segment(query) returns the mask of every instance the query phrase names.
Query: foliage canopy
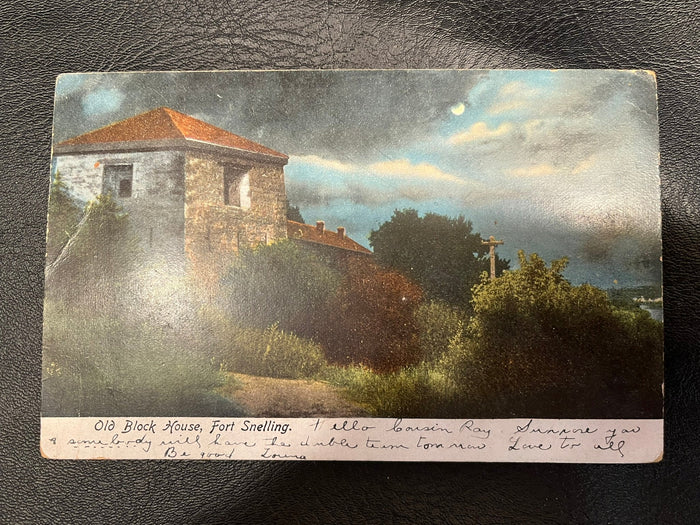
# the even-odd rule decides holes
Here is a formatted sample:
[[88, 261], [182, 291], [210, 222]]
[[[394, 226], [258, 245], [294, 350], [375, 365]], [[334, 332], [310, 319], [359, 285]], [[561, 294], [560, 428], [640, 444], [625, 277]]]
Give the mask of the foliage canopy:
[[302, 215], [298, 206], [293, 206], [287, 203], [287, 213], [286, 211], [287, 219], [289, 220], [301, 223], [305, 223], [304, 219]]
[[[421, 217], [415, 209], [407, 209], [400, 211], [396, 209], [390, 220], [371, 232], [369, 240], [378, 262], [402, 272], [420, 285], [428, 298], [443, 301], [453, 305], [468, 307], [471, 287], [479, 281], [480, 274], [489, 269], [488, 249], [481, 244], [482, 240], [481, 235], [473, 231], [473, 225], [462, 216], [451, 218], [433, 213], [428, 213]], [[497, 274], [508, 268], [509, 262], [497, 257]]]
[[51, 183], [50, 189], [48, 209], [47, 240], [47, 264], [53, 263], [59, 255], [74, 233], [82, 215], [82, 209], [71, 197], [66, 186], [61, 177], [60, 172], [56, 172]]
[[317, 328], [315, 336], [323, 345], [330, 361], [343, 364], [360, 363], [376, 371], [385, 372], [415, 363], [420, 359], [419, 330], [414, 314], [422, 298], [422, 289], [399, 272], [381, 267], [366, 259], [348, 260], [343, 276], [342, 284], [330, 303], [328, 311], [323, 313], [316, 323]]
[[[70, 237], [55, 258], [46, 268], [47, 295], [98, 309], [130, 301], [130, 293], [128, 289], [131, 285], [130, 272], [136, 267], [140, 251], [138, 239], [131, 229], [128, 216], [110, 195], [100, 195], [88, 203], [80, 221], [76, 224]], [[57, 213], [58, 218], [71, 213], [75, 203], [61, 199], [56, 202], [56, 206], [61, 206]], [[57, 232], [59, 228], [53, 226], [55, 220], [49, 215], [49, 232], [53, 229]]]
[[224, 310], [228, 312], [236, 323], [258, 328], [265, 328], [275, 323], [279, 324], [280, 329], [306, 335], [310, 315], [323, 309], [334, 293], [340, 280], [338, 272], [326, 264], [313, 254], [299, 248], [293, 241], [281, 241], [270, 245], [259, 245], [252, 249], [242, 251], [222, 281], [221, 300]]
[[620, 310], [612, 305], [604, 291], [587, 284], [573, 286], [561, 275], [568, 262], [566, 258], [554, 261], [549, 268], [539, 256], [532, 254], [527, 258], [522, 250], [519, 254], [520, 269], [507, 272], [494, 281], [484, 280], [473, 291], [473, 316], [469, 328], [469, 341], [463, 346], [461, 365], [454, 368], [458, 375], [480, 378], [482, 394], [502, 397], [505, 405], [514, 410], [525, 404], [535, 411], [551, 411], [563, 413], [566, 406], [571, 415], [588, 416], [607, 404], [614, 405], [611, 409], [630, 414], [633, 406], [639, 417], [658, 412], [661, 400], [662, 364], [662, 325], [652, 319], [646, 311]]

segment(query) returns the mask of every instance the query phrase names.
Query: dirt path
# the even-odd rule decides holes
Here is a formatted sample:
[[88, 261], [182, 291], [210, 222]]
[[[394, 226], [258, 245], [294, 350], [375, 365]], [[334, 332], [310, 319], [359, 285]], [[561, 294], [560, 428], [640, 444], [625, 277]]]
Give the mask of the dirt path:
[[234, 373], [230, 374], [243, 386], [225, 393], [242, 406], [251, 417], [353, 417], [370, 416], [366, 410], [343, 397], [336, 388], [326, 383], [312, 380], [295, 380], [253, 376], [243, 374]]

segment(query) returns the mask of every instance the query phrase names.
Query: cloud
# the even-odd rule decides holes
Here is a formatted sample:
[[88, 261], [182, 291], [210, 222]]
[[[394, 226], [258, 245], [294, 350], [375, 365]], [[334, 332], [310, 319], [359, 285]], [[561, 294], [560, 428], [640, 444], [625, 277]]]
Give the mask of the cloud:
[[77, 90], [82, 86], [86, 79], [85, 75], [79, 74], [62, 74], [58, 76], [56, 84], [56, 93], [57, 97], [65, 96]]
[[332, 159], [324, 158], [317, 155], [292, 155], [290, 158], [290, 162], [297, 162], [302, 164], [311, 165], [327, 169], [345, 173], [357, 171], [357, 166]]
[[453, 174], [445, 173], [439, 168], [431, 164], [425, 163], [413, 164], [407, 159], [392, 160], [374, 163], [368, 166], [369, 170], [377, 174], [410, 179], [422, 179], [462, 183], [466, 182]]
[[291, 179], [286, 180], [287, 197], [290, 203], [302, 208], [302, 214], [304, 207], [327, 207], [331, 205], [332, 201], [339, 197], [339, 192], [337, 188], [327, 185], [322, 182], [304, 181], [299, 181]]
[[507, 174], [518, 177], [536, 177], [552, 175], [557, 172], [556, 168], [552, 164], [546, 163], [542, 163], [540, 164], [516, 168], [507, 170]]
[[448, 200], [463, 203], [473, 201], [476, 194], [483, 196], [486, 190], [483, 185], [471, 180], [464, 180], [428, 162], [413, 163], [408, 159], [393, 159], [365, 165], [350, 164], [317, 156], [292, 157], [286, 179], [289, 201], [303, 209], [310, 207], [346, 207], [350, 204], [357, 206], [374, 207], [385, 207], [404, 206], [408, 203], [418, 204]]
[[[457, 100], [465, 100], [469, 91], [486, 73], [482, 71], [429, 71], [425, 70], [347, 71], [282, 71], [147, 73], [98, 74], [84, 75], [85, 81], [68, 96], [59, 101], [56, 108], [56, 141], [60, 141], [159, 106], [167, 106], [190, 115], [211, 114], [210, 123], [290, 155], [317, 155], [321, 157], [369, 161], [381, 159], [388, 151], [423, 141], [438, 129]], [[109, 104], [93, 93], [113, 93], [114, 88], [128, 95], [128, 104]], [[85, 118], [81, 111], [84, 97], [90, 97], [87, 106], [92, 113]], [[100, 118], [99, 112], [107, 109], [113, 112], [108, 118]], [[78, 113], [84, 118], [73, 118]]]
[[119, 90], [114, 88], [110, 89], [102, 89], [87, 93], [82, 99], [82, 105], [83, 113], [88, 116], [98, 115], [104, 113], [111, 113], [117, 110], [121, 107], [122, 102], [125, 98], [125, 94]]
[[525, 122], [523, 126], [523, 130], [525, 131], [527, 137], [530, 138], [539, 131], [543, 129], [544, 125], [544, 120], [540, 118], [536, 119], [532, 119]]
[[499, 96], [508, 96], [516, 94], [520, 94], [525, 88], [525, 84], [520, 81], [512, 81], [505, 84], [498, 90]]
[[505, 170], [506, 174], [517, 177], [537, 177], [548, 176], [556, 174], [562, 174], [577, 175], [588, 172], [592, 167], [596, 165], [597, 155], [592, 155], [570, 165], [559, 165], [556, 167], [551, 162], [543, 162], [509, 169]]
[[524, 100], [510, 100], [498, 102], [493, 105], [487, 110], [490, 115], [495, 115], [518, 109], [525, 107], [526, 103]]
[[503, 85], [498, 91], [498, 97], [502, 99], [511, 97], [526, 98], [534, 97], [540, 95], [542, 91], [529, 85], [526, 81], [513, 81]]
[[303, 156], [291, 156], [289, 161], [296, 166], [303, 165], [308, 167], [319, 168], [333, 172], [335, 176], [341, 176], [347, 174], [353, 174], [353, 179], [376, 176], [400, 179], [407, 182], [414, 181], [452, 182], [465, 185], [466, 181], [456, 175], [445, 172], [435, 165], [425, 162], [414, 164], [408, 159], [394, 159], [377, 162], [367, 165], [354, 164], [314, 155], [305, 155]]
[[488, 115], [496, 115], [516, 110], [521, 110], [526, 109], [531, 104], [533, 99], [541, 95], [541, 90], [532, 87], [525, 82], [521, 81], [512, 81], [500, 87], [494, 100], [487, 110]]
[[589, 171], [596, 163], [597, 155], [592, 155], [584, 159], [577, 163], [571, 171], [572, 174], [575, 175]]
[[477, 141], [477, 140], [481, 141], [504, 136], [512, 132], [514, 127], [512, 123], [508, 122], [503, 123], [491, 130], [486, 123], [482, 121], [473, 124], [468, 130], [452, 135], [448, 141], [452, 144], [460, 144], [466, 142]]
[[332, 208], [343, 207], [343, 203], [350, 203], [355, 206], [377, 207], [386, 206], [392, 209], [397, 206], [400, 201], [407, 201], [419, 203], [446, 197], [444, 191], [433, 185], [422, 185], [404, 184], [389, 188], [378, 188], [371, 179], [367, 180], [345, 180], [341, 185], [330, 183], [324, 180], [302, 181], [289, 178], [287, 182], [287, 192], [290, 203], [300, 207], [303, 213], [304, 209], [310, 207], [325, 207]]

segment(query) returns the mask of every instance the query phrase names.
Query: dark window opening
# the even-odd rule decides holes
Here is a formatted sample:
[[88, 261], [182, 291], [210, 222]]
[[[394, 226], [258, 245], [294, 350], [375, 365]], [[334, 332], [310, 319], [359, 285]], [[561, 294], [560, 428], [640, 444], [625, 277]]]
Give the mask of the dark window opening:
[[132, 180], [127, 178], [119, 180], [119, 191], [118, 193], [119, 197], [131, 197], [132, 189]]
[[126, 165], [105, 165], [103, 177], [103, 194], [112, 194], [122, 198], [128, 198], [132, 196], [133, 184], [133, 165], [130, 164]]

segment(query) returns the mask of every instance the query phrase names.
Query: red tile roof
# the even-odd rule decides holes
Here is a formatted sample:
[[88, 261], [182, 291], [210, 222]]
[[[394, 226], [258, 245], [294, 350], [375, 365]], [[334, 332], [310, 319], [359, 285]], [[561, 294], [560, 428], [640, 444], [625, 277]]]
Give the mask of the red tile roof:
[[287, 159], [286, 155], [207, 123], [166, 107], [161, 107], [61, 142], [57, 146], [71, 146], [117, 142], [148, 141], [170, 139], [182, 139], [191, 140]]
[[337, 232], [324, 229], [322, 230], [315, 226], [287, 220], [287, 228], [288, 238], [345, 249], [365, 254], [371, 254], [371, 251], [345, 235], [342, 235]]

